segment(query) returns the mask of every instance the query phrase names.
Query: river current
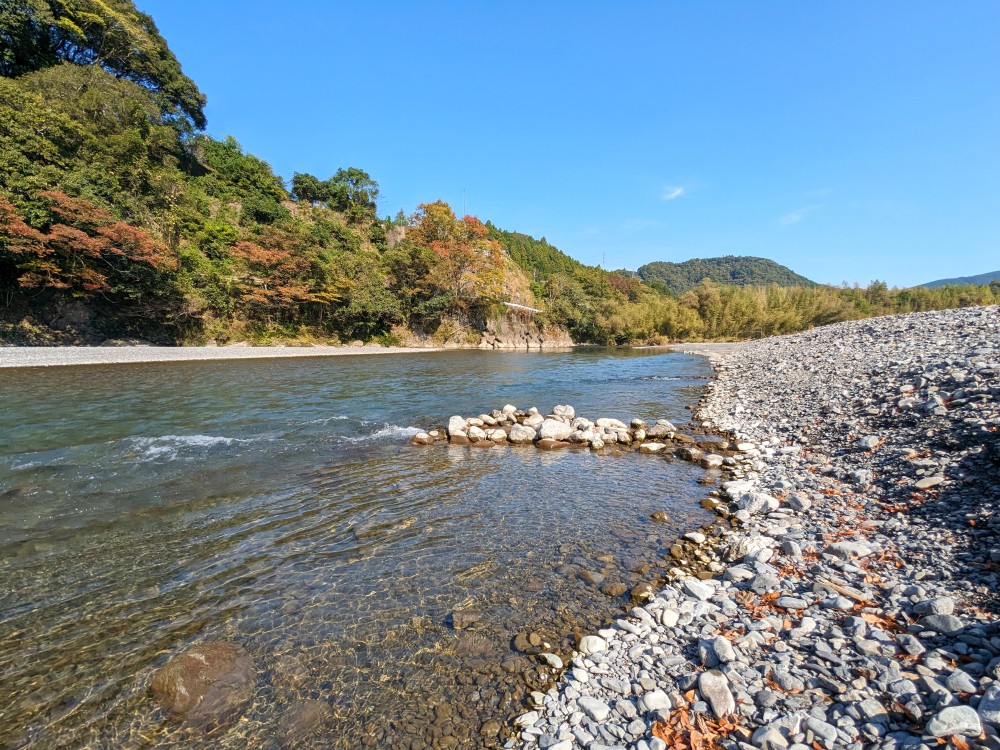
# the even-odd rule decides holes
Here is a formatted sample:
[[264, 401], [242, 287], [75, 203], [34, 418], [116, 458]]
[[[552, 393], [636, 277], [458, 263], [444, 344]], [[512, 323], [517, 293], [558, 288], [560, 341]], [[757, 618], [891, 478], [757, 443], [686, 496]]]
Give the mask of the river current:
[[[546, 353], [477, 352], [0, 370], [0, 746], [22, 748], [220, 748], [493, 747], [507, 736], [500, 724], [524, 709], [527, 692], [551, 685], [547, 669], [512, 643], [529, 635], [566, 655], [578, 634], [594, 630], [631, 605], [616, 589], [661, 576], [675, 535], [711, 520], [698, 505], [703, 471], [688, 464], [635, 453], [407, 445], [416, 430], [446, 423], [451, 414], [476, 415], [510, 403], [522, 408], [572, 404], [581, 415], [687, 422], [710, 370], [702, 358], [652, 350], [587, 350]], [[200, 737], [162, 714], [148, 693], [151, 675], [172, 656], [195, 643], [218, 639], [241, 642], [253, 658], [258, 679], [252, 704], [234, 726]], [[467, 629], [454, 629], [455, 611], [477, 615]], [[651, 522], [653, 511], [667, 511], [670, 523]], [[321, 706], [320, 719], [302, 706]]]

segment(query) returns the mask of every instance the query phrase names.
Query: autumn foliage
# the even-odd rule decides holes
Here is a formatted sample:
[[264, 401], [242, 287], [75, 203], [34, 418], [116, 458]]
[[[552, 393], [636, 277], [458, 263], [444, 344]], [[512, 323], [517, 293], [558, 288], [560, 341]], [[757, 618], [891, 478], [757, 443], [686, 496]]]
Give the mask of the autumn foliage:
[[0, 196], [0, 249], [13, 259], [17, 269], [17, 284], [24, 289], [68, 291], [77, 296], [111, 293], [124, 287], [141, 283], [142, 270], [167, 271], [176, 269], [176, 260], [169, 255], [165, 247], [155, 241], [143, 230], [113, 218], [107, 211], [84, 199], [73, 198], [60, 191], [48, 191], [40, 194], [49, 204], [52, 218], [45, 229], [35, 229], [27, 224], [8, 200]]
[[667, 747], [677, 750], [722, 750], [724, 740], [732, 735], [745, 730], [731, 716], [719, 719], [700, 713], [692, 713], [689, 703], [695, 700], [695, 695], [692, 691], [684, 696], [689, 704], [681, 706], [673, 711], [665, 721], [656, 721], [652, 729], [652, 734], [666, 743]]
[[337, 288], [342, 282], [339, 278], [319, 271], [299, 236], [273, 228], [266, 228], [252, 241], [239, 241], [229, 249], [230, 257], [241, 262], [245, 271], [237, 277], [236, 290], [240, 303], [249, 310], [272, 315], [291, 310], [298, 310], [300, 306], [329, 304], [341, 298]]
[[494, 303], [503, 299], [503, 250], [499, 243], [489, 238], [489, 229], [477, 218], [469, 215], [459, 220], [448, 204], [442, 201], [421, 205], [412, 220], [414, 225], [407, 238], [412, 243], [429, 248], [438, 258], [431, 272], [438, 285], [452, 292], [456, 308], [465, 312], [474, 306]]

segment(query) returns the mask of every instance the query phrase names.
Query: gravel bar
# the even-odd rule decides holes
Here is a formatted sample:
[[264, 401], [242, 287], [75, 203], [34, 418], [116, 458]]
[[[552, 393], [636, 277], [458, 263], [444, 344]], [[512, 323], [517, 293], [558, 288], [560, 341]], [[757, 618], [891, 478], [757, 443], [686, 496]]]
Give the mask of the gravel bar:
[[436, 348], [364, 346], [304, 346], [298, 347], [280, 346], [174, 347], [132, 345], [108, 347], [0, 347], [0, 368], [127, 364], [163, 362], [240, 359], [270, 359], [275, 358], [420, 353], [440, 351]]
[[713, 360], [717, 375], [697, 411], [706, 426], [726, 432], [735, 444], [724, 481], [716, 491], [718, 523], [686, 535], [670, 554], [696, 552], [698, 568], [679, 558], [670, 581], [656, 597], [596, 634], [582, 638], [557, 688], [534, 695], [535, 706], [516, 720], [519, 736], [507, 745], [548, 750], [662, 750], [670, 748], [865, 748], [1000, 747], [1000, 514], [1000, 309], [996, 306], [895, 316], [831, 325], [797, 335], [748, 342]]

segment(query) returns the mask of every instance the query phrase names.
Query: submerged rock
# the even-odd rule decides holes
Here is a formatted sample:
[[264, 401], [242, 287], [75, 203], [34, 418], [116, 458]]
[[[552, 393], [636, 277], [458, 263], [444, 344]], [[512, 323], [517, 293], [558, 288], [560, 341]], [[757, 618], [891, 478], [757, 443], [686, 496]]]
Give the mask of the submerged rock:
[[279, 726], [279, 734], [282, 748], [295, 748], [304, 740], [321, 729], [332, 719], [332, 709], [325, 701], [315, 700], [305, 700], [292, 703], [281, 718]]
[[536, 443], [536, 447], [542, 450], [557, 450], [567, 448], [571, 445], [569, 442], [562, 441], [546, 438], [542, 438]]
[[172, 659], [154, 674], [150, 689], [155, 699], [170, 714], [183, 720], [185, 724], [204, 731], [229, 723], [239, 717], [247, 707], [252, 697], [256, 680], [254, 663], [242, 646], [232, 642], [210, 641], [191, 647]]
[[451, 617], [452, 625], [455, 630], [463, 630], [472, 626], [481, 620], [482, 616], [479, 611], [472, 609], [465, 609], [463, 610], [453, 610]]

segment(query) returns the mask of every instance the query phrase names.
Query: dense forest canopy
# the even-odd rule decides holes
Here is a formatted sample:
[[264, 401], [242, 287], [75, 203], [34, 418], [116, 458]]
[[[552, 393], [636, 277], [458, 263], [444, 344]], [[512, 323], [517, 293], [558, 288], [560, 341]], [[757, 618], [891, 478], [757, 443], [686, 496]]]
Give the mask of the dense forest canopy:
[[182, 73], [181, 66], [160, 34], [152, 18], [136, 9], [131, 0], [6, 0], [0, 8], [0, 73], [6, 77], [13, 77], [55, 66], [62, 62], [83, 66], [96, 66], [117, 78], [135, 83], [149, 91], [159, 106], [161, 117], [187, 122], [201, 130], [207, 125], [203, 111], [206, 100], [195, 84]]
[[502, 322], [506, 300], [544, 309], [536, 325], [567, 329], [576, 341], [606, 344], [763, 336], [866, 315], [996, 302], [1000, 297], [998, 286], [892, 290], [877, 282], [865, 289], [820, 287], [765, 259], [729, 258], [644, 266], [639, 274], [585, 266], [541, 239], [502, 229], [471, 216], [459, 217], [445, 202], [428, 200], [410, 216], [378, 217], [379, 184], [361, 167], [345, 166], [326, 178], [297, 171], [286, 184], [262, 158], [246, 153], [235, 138], [215, 139], [203, 133], [205, 97], [186, 75], [152, 20], [127, 0], [6, 0], [0, 14], [0, 343], [96, 343], [108, 338], [141, 338], [162, 343], [379, 340], [472, 343], [486, 324]]

